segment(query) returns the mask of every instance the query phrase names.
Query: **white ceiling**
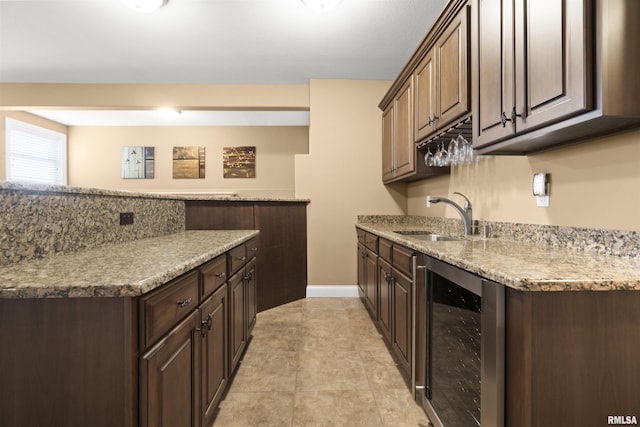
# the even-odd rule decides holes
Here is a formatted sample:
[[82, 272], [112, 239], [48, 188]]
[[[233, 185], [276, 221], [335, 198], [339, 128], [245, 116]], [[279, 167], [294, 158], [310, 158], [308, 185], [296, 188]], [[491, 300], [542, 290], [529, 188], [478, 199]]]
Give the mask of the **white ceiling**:
[[443, 7], [446, 0], [342, 0], [335, 10], [322, 13], [314, 12], [298, 0], [172, 0], [156, 13], [142, 14], [128, 9], [117, 0], [0, 0], [0, 82], [121, 83], [276, 84], [305, 84], [312, 78], [335, 79], [395, 79]]

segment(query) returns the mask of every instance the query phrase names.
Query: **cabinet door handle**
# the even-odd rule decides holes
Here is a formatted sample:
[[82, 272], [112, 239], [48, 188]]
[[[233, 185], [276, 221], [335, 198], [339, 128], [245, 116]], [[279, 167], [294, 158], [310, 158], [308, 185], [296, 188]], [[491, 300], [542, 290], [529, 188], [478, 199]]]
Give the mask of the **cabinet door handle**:
[[212, 327], [212, 313], [209, 313], [207, 317], [206, 324], [208, 330], [210, 331]]
[[503, 127], [506, 127], [506, 122], [510, 122], [515, 123], [516, 117], [522, 117], [522, 114], [517, 114], [515, 107], [514, 106], [511, 112], [510, 117], [507, 117], [506, 113], [502, 111], [501, 118], [501, 122]]
[[202, 338], [205, 338], [207, 333], [207, 321], [201, 321], [200, 323], [200, 327], [195, 329], [197, 330], [196, 331], [201, 333]]
[[507, 117], [506, 113], [503, 111], [501, 115], [500, 121], [501, 121], [503, 128], [507, 126], [506, 125], [507, 121], [511, 122], [512, 120], [512, 119]]
[[180, 301], [177, 302], [177, 303], [180, 308], [184, 308], [188, 306], [191, 303], [192, 299], [190, 298]]

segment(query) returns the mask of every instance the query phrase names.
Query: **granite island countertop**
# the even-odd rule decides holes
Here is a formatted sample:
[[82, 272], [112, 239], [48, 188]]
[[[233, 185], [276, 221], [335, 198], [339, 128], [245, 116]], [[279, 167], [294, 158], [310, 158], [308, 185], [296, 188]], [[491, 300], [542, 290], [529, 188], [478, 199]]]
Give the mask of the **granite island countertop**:
[[[485, 238], [477, 236], [461, 236], [463, 240], [434, 242], [421, 240], [393, 232], [400, 231], [427, 230], [414, 225], [406, 224], [365, 223], [358, 222], [356, 227], [463, 269], [475, 274], [518, 290], [529, 291], [579, 291], [640, 290], [640, 258], [619, 257], [552, 247], [501, 238]], [[436, 229], [429, 228], [433, 232], [440, 232]]]
[[180, 275], [191, 270], [259, 234], [258, 230], [215, 230], [197, 231], [193, 230], [147, 239], [142, 239], [124, 243], [112, 244], [68, 254], [56, 255], [41, 259], [0, 266], [0, 298], [120, 297], [136, 297], [152, 290]]
[[148, 199], [162, 199], [188, 201], [264, 202], [301, 203], [309, 204], [311, 199], [294, 197], [278, 196], [241, 196], [234, 193], [230, 194], [215, 192], [198, 192], [170, 191], [148, 191], [144, 192], [138, 191], [104, 189], [84, 187], [65, 186], [61, 185], [38, 184], [4, 181], [0, 180], [0, 191], [13, 191], [17, 192], [30, 193], [70, 195], [103, 196], [127, 198]]

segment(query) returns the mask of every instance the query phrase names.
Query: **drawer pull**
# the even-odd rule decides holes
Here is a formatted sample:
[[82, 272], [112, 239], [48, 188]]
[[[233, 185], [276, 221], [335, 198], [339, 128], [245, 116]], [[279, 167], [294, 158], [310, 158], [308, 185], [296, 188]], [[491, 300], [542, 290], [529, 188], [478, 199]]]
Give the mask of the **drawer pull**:
[[253, 247], [249, 249], [249, 250], [254, 252], [258, 250], [258, 249], [257, 247]]
[[182, 301], [178, 301], [177, 303], [180, 308], [183, 308], [187, 306], [191, 303], [192, 299], [190, 298], [189, 298]]
[[224, 272], [220, 273], [215, 274], [215, 276], [219, 278], [223, 278], [226, 277], [226, 273]]
[[247, 259], [246, 256], [242, 256], [244, 257], [236, 257], [236, 259], [244, 262]]

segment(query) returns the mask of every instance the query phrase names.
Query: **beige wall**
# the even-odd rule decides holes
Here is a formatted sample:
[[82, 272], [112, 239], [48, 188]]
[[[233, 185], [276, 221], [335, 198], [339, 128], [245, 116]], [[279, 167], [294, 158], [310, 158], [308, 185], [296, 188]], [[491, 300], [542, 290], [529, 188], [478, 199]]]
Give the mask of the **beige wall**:
[[377, 105], [392, 82], [380, 81], [312, 80], [310, 84], [310, 111], [309, 154], [296, 157], [296, 196], [311, 199], [308, 211], [308, 281], [310, 285], [340, 285], [357, 283], [355, 222], [358, 214], [403, 214], [406, 208], [406, 197], [404, 185], [398, 189], [383, 186], [381, 179], [381, 113]]
[[[485, 157], [472, 164], [453, 168], [451, 177], [441, 177], [408, 185], [408, 214], [459, 218], [453, 209], [440, 204], [427, 209], [425, 205], [426, 195], [447, 196], [457, 201], [462, 200], [452, 192], [458, 191], [468, 196], [473, 204], [474, 218], [486, 220], [551, 225], [561, 225], [624, 230], [640, 230], [640, 131], [633, 131], [535, 155], [524, 157]], [[531, 193], [531, 180], [534, 172], [550, 172], [550, 208], [536, 207], [536, 199]]]
[[[243, 196], [293, 197], [295, 190], [294, 155], [308, 152], [308, 126], [288, 127], [218, 127], [208, 126], [186, 127], [69, 127], [69, 185], [76, 186], [141, 191], [190, 192], [234, 191]], [[123, 146], [155, 146], [155, 179], [121, 179], [121, 152]], [[205, 179], [172, 179], [172, 146], [205, 146], [206, 170]], [[256, 146], [256, 179], [223, 179], [222, 156], [224, 146]]]

